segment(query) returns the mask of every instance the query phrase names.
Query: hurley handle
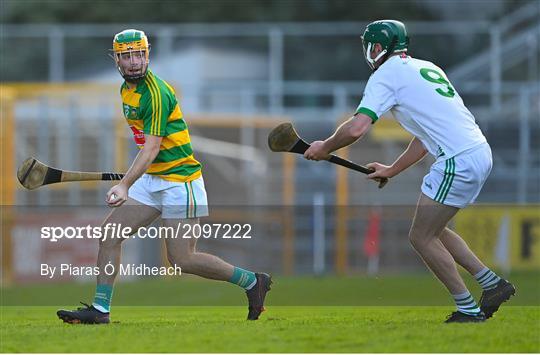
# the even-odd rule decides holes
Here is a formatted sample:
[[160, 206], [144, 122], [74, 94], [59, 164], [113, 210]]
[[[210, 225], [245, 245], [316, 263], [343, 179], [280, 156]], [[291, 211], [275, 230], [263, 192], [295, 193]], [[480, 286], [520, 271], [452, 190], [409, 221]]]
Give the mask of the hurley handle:
[[[370, 174], [376, 171], [371, 168], [367, 168], [352, 162], [346, 159], [344, 159], [335, 155], [331, 154], [328, 160], [330, 162], [365, 174]], [[388, 178], [379, 178], [374, 180], [379, 182], [378, 188], [383, 188], [388, 182]]]

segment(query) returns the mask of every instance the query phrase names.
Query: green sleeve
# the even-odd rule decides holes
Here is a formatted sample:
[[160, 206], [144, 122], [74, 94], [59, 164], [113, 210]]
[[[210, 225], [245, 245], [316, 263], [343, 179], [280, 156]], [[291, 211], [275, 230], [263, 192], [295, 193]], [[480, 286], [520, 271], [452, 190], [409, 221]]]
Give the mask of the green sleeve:
[[365, 107], [358, 107], [355, 113], [355, 115], [359, 113], [365, 114], [366, 115], [371, 118], [372, 122], [372, 124], [376, 122], [378, 119], [377, 114], [373, 111]]

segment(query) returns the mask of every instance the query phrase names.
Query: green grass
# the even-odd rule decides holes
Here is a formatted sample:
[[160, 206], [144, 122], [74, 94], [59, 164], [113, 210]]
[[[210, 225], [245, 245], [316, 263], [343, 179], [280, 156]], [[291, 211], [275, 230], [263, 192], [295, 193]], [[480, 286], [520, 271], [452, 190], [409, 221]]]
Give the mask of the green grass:
[[483, 324], [442, 324], [441, 320], [452, 309], [440, 307], [299, 307], [272, 306], [258, 322], [248, 322], [244, 320], [246, 310], [239, 307], [116, 307], [114, 316], [117, 322], [107, 326], [75, 326], [62, 323], [54, 318], [55, 307], [9, 307], [3, 310], [2, 329], [2, 352], [243, 352], [539, 352], [540, 307], [506, 307], [493, 319]]
[[[147, 279], [141, 282], [118, 282], [113, 299], [112, 325], [103, 326], [67, 325], [57, 319], [55, 313], [59, 306], [72, 308], [79, 300], [91, 301], [94, 285], [77, 283], [1, 288], [1, 307], [0, 352], [288, 352], [540, 352], [540, 285], [538, 272], [514, 274], [509, 277], [517, 285], [518, 293], [492, 319], [482, 324], [443, 324], [444, 318], [454, 309], [451, 300], [441, 285], [428, 274], [388, 276], [378, 278], [356, 277], [278, 277], [267, 299], [268, 309], [257, 322], [246, 322], [246, 302], [241, 290], [233, 285], [184, 276], [180, 279]], [[478, 297], [480, 291], [468, 277], [473, 293]]]

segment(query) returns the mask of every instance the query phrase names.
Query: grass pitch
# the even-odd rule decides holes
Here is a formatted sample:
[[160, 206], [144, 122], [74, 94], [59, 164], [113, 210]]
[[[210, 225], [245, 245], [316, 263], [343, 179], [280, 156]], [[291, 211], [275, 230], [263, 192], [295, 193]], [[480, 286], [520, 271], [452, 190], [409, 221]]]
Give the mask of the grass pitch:
[[451, 308], [447, 307], [299, 307], [283, 306], [271, 307], [258, 322], [245, 322], [246, 309], [242, 307], [119, 307], [114, 309], [116, 322], [106, 326], [71, 325], [60, 323], [54, 316], [56, 307], [32, 307], [4, 309], [2, 323], [2, 352], [151, 352], [381, 352], [539, 352], [540, 307], [506, 307], [493, 319], [483, 324], [442, 324], [441, 321]]
[[[73, 307], [79, 299], [89, 301], [93, 293], [93, 284], [71, 284], [7, 288], [2, 289], [1, 330], [1, 352], [286, 352], [540, 352], [540, 287], [538, 282], [538, 273], [511, 276], [518, 288], [518, 294], [491, 319], [481, 324], [443, 324], [445, 318], [454, 308], [441, 286], [428, 275], [416, 275], [373, 279], [361, 277], [289, 278], [276, 278], [276, 283], [269, 295], [267, 310], [256, 323], [245, 321], [247, 311], [241, 290], [231, 285], [209, 282], [194, 278], [179, 280], [150, 280], [132, 283], [118, 283], [113, 300], [112, 324], [104, 326], [72, 325], [62, 323], [55, 315], [57, 308], [51, 302]], [[471, 287], [477, 299], [480, 291]]]

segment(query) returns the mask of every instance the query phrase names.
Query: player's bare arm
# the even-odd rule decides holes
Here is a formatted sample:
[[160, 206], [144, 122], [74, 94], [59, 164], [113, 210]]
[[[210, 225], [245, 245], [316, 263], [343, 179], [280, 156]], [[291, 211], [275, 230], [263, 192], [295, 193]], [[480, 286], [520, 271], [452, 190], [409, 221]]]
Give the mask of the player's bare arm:
[[389, 166], [376, 162], [367, 164], [367, 167], [375, 169], [375, 172], [366, 176], [370, 179], [381, 178], [392, 178], [424, 158], [428, 152], [422, 143], [418, 138], [414, 137], [409, 144], [407, 148], [396, 160], [393, 164]]
[[[108, 192], [106, 196], [106, 201], [110, 207], [120, 207], [128, 198], [128, 190], [131, 185], [144, 174], [156, 157], [159, 152], [161, 143], [163, 137], [151, 135], [146, 135], [145, 139], [145, 143], [143, 147], [139, 152], [124, 177], [120, 182], [120, 183], [112, 187]], [[116, 195], [114, 199], [110, 199], [112, 194]]]
[[358, 113], [345, 122], [337, 129], [335, 133], [324, 141], [316, 141], [311, 143], [311, 147], [304, 153], [304, 157], [309, 160], [326, 160], [329, 158], [329, 154], [339, 149], [352, 144], [363, 137], [370, 128], [372, 121], [366, 114]]

